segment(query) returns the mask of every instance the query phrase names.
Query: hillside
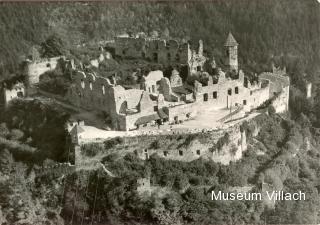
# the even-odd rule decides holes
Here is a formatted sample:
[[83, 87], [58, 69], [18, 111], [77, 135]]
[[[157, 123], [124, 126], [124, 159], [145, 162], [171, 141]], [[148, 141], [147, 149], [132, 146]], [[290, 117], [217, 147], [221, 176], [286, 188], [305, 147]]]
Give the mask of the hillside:
[[0, 3], [0, 61], [9, 72], [2, 68], [2, 76], [7, 73], [15, 71], [19, 59], [28, 54], [29, 48], [35, 44], [39, 44], [52, 33], [58, 33], [71, 49], [78, 43], [92, 43], [113, 38], [117, 34], [127, 31], [137, 32], [142, 31], [148, 33], [156, 29], [160, 34], [169, 32], [170, 36], [178, 38], [185, 38], [193, 40], [203, 39], [206, 50], [220, 60], [223, 54], [222, 47], [228, 31], [232, 31], [234, 35], [240, 44], [240, 57], [242, 65], [249, 71], [258, 72], [268, 69], [268, 63], [272, 57], [286, 56], [281, 58], [287, 64], [298, 59], [302, 60], [304, 67], [310, 71], [315, 71], [316, 63], [319, 59], [320, 7], [316, 0], [273, 0], [265, 1], [241, 0], [217, 0], [212, 2], [182, 3], [124, 3], [21, 3]]

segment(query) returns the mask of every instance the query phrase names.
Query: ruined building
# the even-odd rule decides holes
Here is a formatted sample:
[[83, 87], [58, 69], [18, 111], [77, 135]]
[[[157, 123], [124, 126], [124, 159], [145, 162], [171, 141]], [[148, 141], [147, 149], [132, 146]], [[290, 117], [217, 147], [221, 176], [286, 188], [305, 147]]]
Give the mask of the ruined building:
[[225, 44], [227, 58], [226, 59], [226, 65], [229, 66], [230, 70], [233, 71], [238, 72], [238, 45], [237, 41], [236, 41], [231, 33], [229, 33], [228, 37]]
[[58, 57], [48, 58], [44, 58], [33, 60], [26, 60], [25, 73], [26, 74], [28, 79], [27, 82], [29, 85], [33, 85], [39, 83], [39, 77], [44, 73], [55, 69], [60, 59], [65, 59], [64, 57], [60, 56]]
[[180, 43], [174, 39], [167, 40], [159, 38], [146, 37], [142, 36], [119, 36], [115, 38], [115, 55], [119, 56], [123, 58], [136, 58], [147, 59], [153, 62], [159, 63], [165, 65], [179, 64], [188, 66], [189, 72], [190, 73], [197, 71], [202, 71], [206, 59], [203, 55], [203, 43], [200, 39], [199, 44], [197, 49], [191, 49], [190, 44], [188, 43]]
[[[141, 79], [140, 89], [126, 89], [105, 77], [92, 73], [85, 73], [81, 71], [77, 71], [74, 77], [74, 83], [68, 92], [67, 97], [72, 104], [91, 110], [103, 111], [110, 115], [112, 121], [112, 125], [115, 130], [133, 130], [149, 124], [176, 123], [196, 117], [199, 112], [209, 108], [218, 110], [225, 109], [235, 109], [238, 111], [248, 112], [256, 108], [269, 99], [273, 99], [273, 103], [278, 113], [288, 110], [289, 88], [290, 82], [284, 71], [274, 68], [273, 72], [261, 74], [259, 82], [251, 83], [245, 79], [244, 73], [238, 68], [238, 44], [230, 33], [225, 44], [227, 55], [226, 61], [228, 66], [228, 71], [235, 71], [239, 77], [235, 79], [227, 77], [225, 72], [220, 69], [218, 73], [218, 81], [214, 83], [212, 75], [207, 74], [208, 78], [206, 82], [200, 82], [196, 78], [192, 84], [184, 83], [183, 82], [177, 70], [173, 70], [170, 79], [164, 76], [162, 71], [152, 71]], [[135, 37], [134, 42], [138, 47], [134, 49], [128, 47], [119, 47], [117, 54], [134, 55], [145, 54], [144, 56], [157, 53], [156, 59], [160, 62], [163, 60], [168, 61], [169, 57], [164, 57], [165, 53], [169, 53], [173, 45], [179, 54], [179, 60], [187, 59], [190, 71], [202, 71], [201, 65], [206, 61], [202, 54], [202, 42], [200, 42], [200, 47], [198, 52], [189, 50], [188, 44], [185, 46], [188, 51], [182, 52], [178, 49], [183, 49], [175, 42], [169, 42], [171, 48], [167, 49], [167, 42], [163, 42], [159, 40], [148, 40]], [[129, 40], [121, 38], [124, 46], [128, 44]], [[173, 59], [170, 52], [170, 60], [174, 60]]]
[[15, 99], [17, 98], [21, 98], [25, 97], [25, 86], [23, 83], [23, 82], [18, 81], [11, 85], [4, 83], [0, 87], [2, 99], [1, 103], [3, 103], [6, 107], [10, 101]]

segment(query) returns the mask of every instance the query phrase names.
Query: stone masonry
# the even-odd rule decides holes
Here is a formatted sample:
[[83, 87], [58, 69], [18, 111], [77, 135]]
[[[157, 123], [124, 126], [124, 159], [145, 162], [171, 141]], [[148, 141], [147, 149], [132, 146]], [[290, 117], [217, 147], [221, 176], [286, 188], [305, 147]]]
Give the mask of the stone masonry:
[[[138, 129], [142, 126], [147, 126], [151, 124], [178, 123], [181, 121], [196, 117], [199, 111], [204, 110], [208, 107], [218, 109], [232, 109], [236, 108], [240, 111], [248, 112], [256, 108], [271, 98], [275, 98], [272, 103], [275, 107], [277, 112], [285, 112], [288, 108], [289, 91], [290, 81], [284, 71], [274, 67], [272, 73], [261, 73], [259, 82], [250, 83], [245, 77], [243, 71], [238, 69], [238, 44], [230, 33], [225, 44], [227, 55], [226, 63], [228, 66], [228, 72], [232, 71], [237, 74], [237, 78], [233, 78], [227, 77], [226, 73], [220, 69], [218, 71], [218, 83], [214, 82], [212, 76], [207, 73], [208, 79], [206, 83], [196, 78], [192, 84], [183, 82], [177, 70], [173, 70], [170, 78], [165, 77], [162, 71], [152, 71], [144, 76], [141, 80], [140, 89], [127, 89], [106, 78], [93, 73], [87, 73], [80, 71], [75, 72], [74, 82], [67, 95], [68, 100], [76, 106], [92, 110], [101, 111], [107, 113], [110, 117], [112, 121], [112, 125], [115, 130], [124, 130], [126, 131]], [[120, 49], [127, 49], [126, 54], [130, 54], [131, 57], [140, 57], [142, 52], [147, 56], [156, 50], [169, 52], [171, 48], [180, 48], [177, 42], [163, 42], [158, 39], [154, 40], [134, 37], [121, 37], [115, 42], [120, 44], [116, 54], [124, 54]], [[198, 51], [186, 51], [187, 56], [185, 59], [182, 53], [178, 59], [188, 63], [192, 75], [204, 73], [201, 65], [206, 61], [202, 54], [203, 48], [201, 40]], [[135, 39], [136, 49], [131, 49], [131, 39]], [[158, 52], [158, 60], [162, 59], [160, 52]], [[155, 43], [158, 43], [158, 47], [154, 47]], [[169, 50], [165, 46], [170, 46]], [[186, 49], [190, 49], [187, 45]]]

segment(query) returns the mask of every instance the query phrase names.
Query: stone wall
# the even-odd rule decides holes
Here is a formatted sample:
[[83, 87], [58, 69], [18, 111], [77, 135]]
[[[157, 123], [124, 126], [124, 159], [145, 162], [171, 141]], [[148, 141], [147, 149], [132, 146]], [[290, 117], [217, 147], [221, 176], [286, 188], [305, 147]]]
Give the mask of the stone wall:
[[306, 95], [307, 99], [310, 99], [312, 96], [312, 83], [307, 83], [306, 86]]
[[182, 121], [196, 117], [198, 113], [199, 105], [196, 103], [190, 103], [188, 104], [183, 104], [174, 106], [167, 109], [169, 118], [168, 117], [169, 123], [177, 122], [181, 120]]
[[16, 98], [20, 98], [25, 97], [25, 88], [24, 84], [19, 82], [20, 83], [17, 83], [11, 88], [10, 89], [5, 87], [2, 88], [4, 99], [4, 104], [6, 105], [12, 100]]
[[146, 39], [145, 38], [127, 37], [116, 37], [115, 42], [115, 46], [116, 46], [115, 50], [115, 54], [124, 58], [144, 58], [145, 56]]
[[187, 64], [190, 58], [191, 52], [190, 47], [188, 43], [179, 43], [178, 41], [171, 39], [167, 40], [158, 38], [153, 38], [131, 37], [115, 37], [115, 54], [123, 58], [142, 58], [151, 60], [151, 61], [166, 65], [177, 64]]
[[149, 92], [150, 93], [155, 94], [159, 94], [160, 82], [160, 81], [164, 76], [163, 77], [163, 72], [159, 70], [155, 71], [151, 71], [148, 75], [143, 77], [142, 81], [141, 86], [142, 89]]
[[[68, 100], [75, 105], [92, 110], [104, 111], [110, 115], [114, 129], [119, 130], [132, 130], [137, 128], [141, 125], [145, 125], [156, 121], [168, 119], [170, 123], [174, 123], [196, 117], [199, 109], [204, 110], [207, 108], [226, 109], [231, 109], [236, 107], [240, 107], [245, 111], [250, 111], [256, 108], [275, 95], [279, 95], [277, 99], [273, 102], [277, 112], [282, 112], [288, 109], [289, 89], [287, 78], [269, 73], [265, 73], [261, 75], [261, 79], [268, 81], [250, 84], [249, 80], [245, 86], [243, 71], [239, 71], [239, 78], [235, 79], [227, 78], [224, 72], [219, 71], [219, 78], [216, 84], [210, 78], [206, 85], [204, 85], [196, 80], [193, 86], [185, 86], [181, 87], [186, 94], [182, 94], [174, 91], [168, 78], [164, 77], [162, 71], [153, 71], [144, 77], [141, 87], [146, 90], [138, 89], [126, 89], [119, 85], [113, 84], [106, 78], [97, 76], [93, 73], [86, 73], [78, 71], [75, 76], [73, 85], [68, 93]], [[180, 78], [177, 74], [175, 78]]]
[[[154, 154], [166, 159], [171, 160], [187, 161], [187, 162], [195, 160], [201, 158], [209, 159], [226, 165], [233, 161], [239, 160], [247, 149], [246, 134], [240, 131], [240, 125], [237, 125], [228, 129], [223, 132], [219, 131], [210, 131], [213, 140], [209, 142], [202, 143], [197, 139], [192, 140], [187, 146], [183, 146], [178, 149], [153, 149], [147, 148], [138, 150], [137, 154], [139, 158], [145, 160], [149, 157]], [[225, 135], [225, 133], [229, 133], [229, 143], [227, 143], [219, 150], [213, 149], [212, 141], [214, 142], [216, 143], [219, 139]]]
[[32, 85], [40, 83], [39, 82], [39, 76], [48, 71], [53, 70], [55, 69], [60, 59], [65, 59], [65, 57], [61, 56], [62, 57], [45, 58], [33, 61], [27, 61], [27, 64], [25, 69], [27, 77], [28, 77], [28, 84], [32, 86]]
[[57, 164], [47, 167], [42, 167], [39, 169], [35, 170], [35, 173], [37, 177], [46, 176], [49, 174], [57, 177], [61, 177], [71, 173], [75, 172], [75, 165], [71, 165], [70, 163], [57, 163]]
[[151, 195], [151, 191], [150, 178], [139, 178], [137, 181], [137, 191], [139, 195], [143, 195], [144, 196], [147, 194], [149, 196]]
[[150, 156], [154, 154], [158, 155], [160, 157], [170, 160], [188, 161], [192, 161], [197, 159], [201, 157], [209, 158], [211, 154], [210, 151], [210, 145], [208, 144], [203, 144], [198, 141], [199, 140], [193, 140], [188, 146], [182, 147], [178, 149], [142, 149], [138, 151], [138, 157], [144, 160], [146, 159]]
[[106, 78], [102, 77], [99, 77], [92, 73], [85, 73], [81, 71], [77, 71], [74, 77], [73, 84], [69, 90], [67, 94], [67, 99], [74, 105], [88, 109], [94, 109], [108, 112], [112, 106], [111, 95], [112, 97], [112, 90], [110, 81]]
[[[119, 130], [127, 130], [136, 128], [135, 121], [141, 117], [153, 114], [158, 103], [156, 100], [151, 100], [149, 92], [138, 89], [125, 89], [119, 85], [114, 85], [106, 78], [97, 76], [92, 73], [86, 73], [78, 71], [74, 77], [74, 83], [67, 93], [67, 98], [71, 104], [87, 109], [92, 110], [104, 111], [110, 115], [114, 129]], [[149, 81], [145, 83], [150, 86]], [[156, 71], [157, 73], [162, 72], [160, 71]]]
[[243, 75], [238, 78], [240, 79], [234, 79], [226, 78], [223, 72], [221, 72], [219, 78], [218, 83], [214, 84], [209, 82], [207, 86], [203, 86], [202, 84], [198, 83], [195, 88], [196, 94], [196, 102], [203, 102], [203, 104], [209, 104], [217, 109], [222, 108], [228, 108], [243, 105], [249, 110], [257, 107], [265, 101], [269, 99], [269, 85], [263, 88], [261, 87], [261, 83], [254, 83], [252, 86], [249, 81], [248, 87], [244, 87], [244, 80]]
[[272, 103], [272, 104], [275, 109], [276, 113], [283, 113], [288, 111], [289, 107], [289, 86], [288, 86], [283, 89], [283, 90], [275, 99]]
[[165, 40], [157, 39], [149, 42], [149, 43], [146, 54], [147, 58], [151, 59], [152, 61], [167, 65], [170, 64], [187, 64], [188, 58], [189, 45], [186, 43], [179, 44], [176, 40]]
[[230, 129], [228, 133], [229, 135], [229, 142], [222, 146], [222, 148], [213, 152], [212, 157], [211, 159], [216, 162], [222, 163], [222, 164], [226, 165], [230, 163], [238, 160], [242, 158], [243, 154], [247, 149], [246, 135], [245, 132], [241, 132], [240, 130], [240, 126], [237, 125]]
[[285, 71], [280, 70], [276, 70], [277, 73], [263, 73], [259, 76], [260, 80], [267, 80], [269, 83], [270, 88], [269, 91], [269, 98], [276, 97], [272, 104], [274, 107], [277, 113], [281, 113], [289, 110], [289, 97], [290, 83], [290, 79], [287, 75], [282, 75]]

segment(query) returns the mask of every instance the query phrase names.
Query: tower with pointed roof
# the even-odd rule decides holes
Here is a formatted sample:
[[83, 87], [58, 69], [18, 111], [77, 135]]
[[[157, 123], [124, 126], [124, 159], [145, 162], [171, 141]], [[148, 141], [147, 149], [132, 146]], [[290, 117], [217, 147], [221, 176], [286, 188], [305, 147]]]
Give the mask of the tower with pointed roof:
[[230, 71], [234, 71], [238, 72], [238, 45], [239, 45], [231, 33], [232, 32], [230, 32], [225, 43], [226, 53], [227, 57], [226, 61], [226, 65], [230, 68]]

